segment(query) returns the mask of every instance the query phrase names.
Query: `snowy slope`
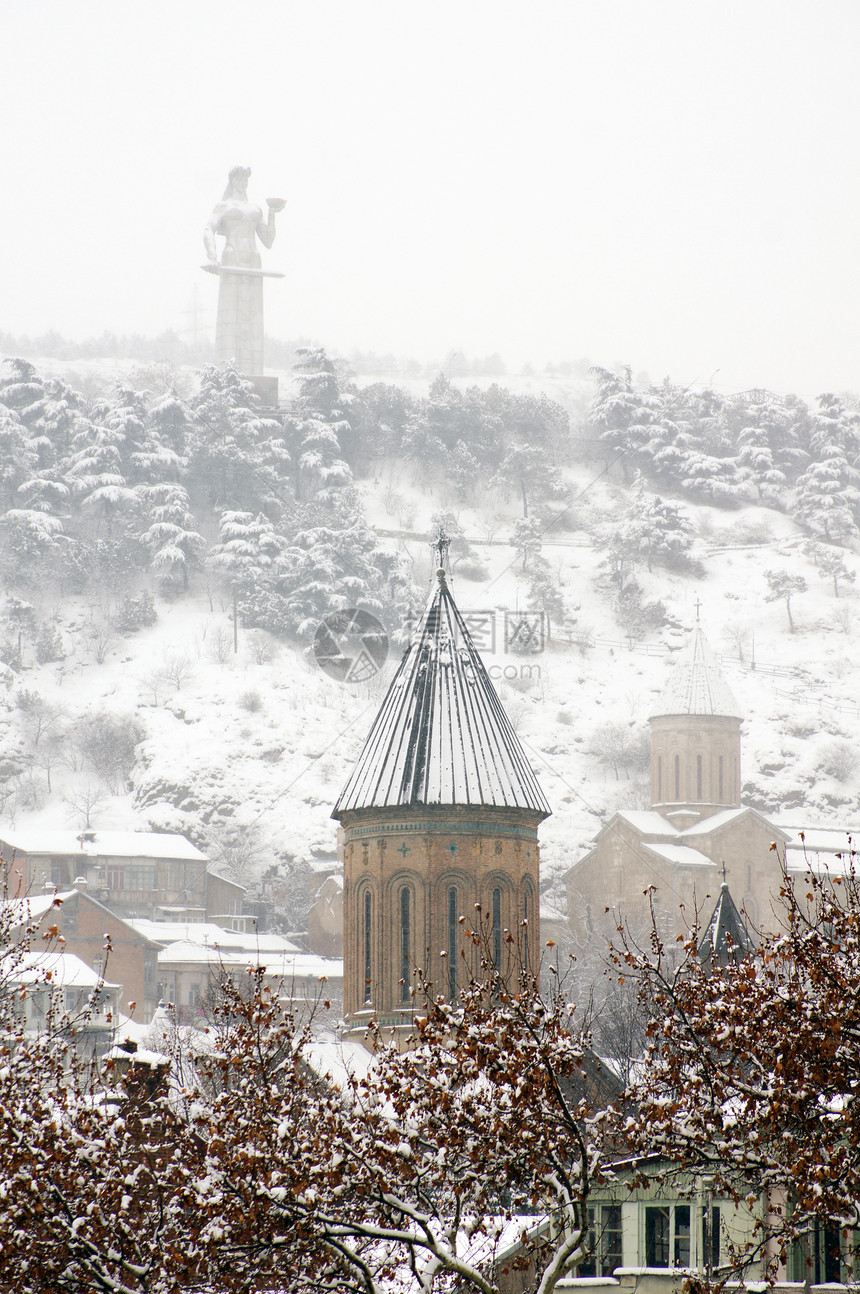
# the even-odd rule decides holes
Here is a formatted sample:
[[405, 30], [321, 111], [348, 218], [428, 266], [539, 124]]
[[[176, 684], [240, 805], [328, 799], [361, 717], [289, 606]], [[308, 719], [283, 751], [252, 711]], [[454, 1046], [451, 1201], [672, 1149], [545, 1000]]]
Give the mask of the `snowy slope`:
[[[642, 761], [629, 760], [615, 772], [598, 758], [608, 728], [626, 728], [641, 754], [651, 702], [664, 682], [671, 657], [698, 613], [744, 712], [744, 799], [770, 813], [798, 810], [821, 822], [851, 823], [860, 815], [860, 789], [852, 736], [860, 713], [860, 666], [852, 649], [858, 595], [844, 586], [838, 599], [802, 549], [807, 536], [787, 516], [761, 508], [721, 509], [684, 504], [698, 534], [694, 554], [705, 570], [701, 579], [644, 566], [635, 572], [647, 595], [665, 603], [670, 623], [656, 637], [630, 646], [596, 578], [600, 559], [584, 530], [545, 535], [543, 553], [557, 573], [576, 621], [572, 640], [558, 635], [539, 654], [523, 658], [504, 651], [504, 614], [530, 608], [508, 539], [517, 515], [513, 504], [488, 495], [480, 507], [454, 507], [490, 577], [476, 582], [453, 574], [452, 589], [461, 611], [494, 618], [495, 645], [484, 653], [508, 713], [538, 773], [554, 814], [542, 828], [543, 868], [555, 902], [562, 903], [560, 878], [614, 807], [644, 807], [648, 796]], [[300, 652], [260, 633], [240, 634], [240, 650], [234, 656], [229, 608], [193, 586], [189, 598], [167, 601], [156, 597], [157, 623], [98, 649], [88, 630], [94, 608], [72, 601], [35, 607], [41, 619], [55, 615], [66, 655], [62, 661], [38, 665], [31, 644], [24, 643], [24, 669], [0, 693], [4, 817], [19, 826], [63, 827], [82, 824], [81, 788], [96, 780], [69, 751], [47, 770], [39, 756], [51, 742], [50, 732], [35, 745], [20, 699], [24, 690], [46, 701], [70, 732], [85, 714], [103, 711], [136, 718], [144, 731], [128, 791], [109, 795], [102, 786], [91, 816], [98, 828], [178, 830], [215, 855], [224, 851], [246, 882], [280, 859], [329, 866], [336, 853], [336, 829], [329, 812], [362, 744], [392, 667], [370, 684], [337, 685]], [[428, 582], [431, 566], [426, 534], [432, 514], [447, 503], [392, 468], [362, 485], [369, 515], [388, 544], [410, 554], [418, 582]], [[609, 518], [622, 512], [627, 492], [585, 465], [569, 473], [576, 516]], [[768, 601], [764, 570], [777, 568], [805, 576], [810, 588], [791, 602], [797, 632], [789, 633], [784, 603]], [[188, 663], [178, 684], [155, 677], [177, 658]], [[840, 549], [854, 571], [857, 555]]]

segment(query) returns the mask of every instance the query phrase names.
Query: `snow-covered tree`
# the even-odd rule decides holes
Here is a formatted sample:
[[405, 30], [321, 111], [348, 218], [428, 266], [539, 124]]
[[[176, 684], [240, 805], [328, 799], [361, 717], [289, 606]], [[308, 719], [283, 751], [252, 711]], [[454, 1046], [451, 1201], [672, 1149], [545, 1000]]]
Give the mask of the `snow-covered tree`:
[[[633, 387], [632, 368], [626, 365], [619, 373], [596, 365], [589, 370], [597, 388], [589, 414], [589, 425], [597, 434], [614, 460], [620, 459], [623, 476], [629, 481], [636, 466], [635, 457], [641, 442], [640, 429], [650, 421], [653, 402]], [[630, 428], [637, 428], [635, 434]]]
[[815, 534], [833, 542], [844, 542], [859, 537], [857, 519], [860, 514], [860, 472], [855, 465], [860, 453], [860, 414], [847, 409], [839, 397], [830, 393], [819, 396], [819, 409], [811, 418], [811, 431], [809, 443], [810, 463], [797, 482], [797, 516]]
[[16, 505], [20, 484], [29, 479], [37, 463], [37, 456], [31, 444], [27, 430], [17, 413], [0, 404], [0, 512]]
[[123, 467], [123, 451], [125, 418], [112, 416], [108, 408], [94, 421], [84, 421], [74, 438], [67, 474], [73, 493], [78, 497], [83, 508], [92, 509], [97, 517], [106, 521], [109, 528], [117, 514], [134, 507], [137, 500], [134, 489], [128, 484]]
[[188, 573], [190, 568], [201, 563], [206, 549], [205, 539], [194, 529], [195, 524], [187, 492], [177, 481], [164, 481], [159, 484], [139, 486], [138, 493], [146, 510], [149, 526], [140, 536], [141, 541], [150, 551], [152, 568], [162, 582], [171, 584], [180, 579], [183, 588], [188, 589]]
[[279, 419], [261, 416], [258, 400], [250, 384], [243, 379], [231, 363], [222, 367], [208, 366], [202, 371], [200, 391], [193, 401], [193, 421], [187, 437], [188, 482], [193, 498], [201, 497], [209, 507], [231, 511], [258, 511], [265, 506], [282, 507], [289, 484], [285, 474], [290, 459], [283, 441], [283, 428]]
[[647, 493], [641, 481], [631, 493], [618, 534], [618, 542], [636, 556], [634, 560], [645, 561], [650, 572], [654, 563], [665, 565], [670, 564], [689, 549], [692, 541], [693, 527], [683, 506]]
[[[550, 1294], [587, 1252], [589, 1194], [602, 1180], [601, 1123], [594, 1118], [614, 1086], [589, 1051], [587, 1038], [557, 986], [543, 995], [535, 977], [510, 958], [510, 976], [494, 970], [486, 939], [464, 931], [464, 964], [482, 967], [451, 1004], [438, 999], [416, 978], [416, 1025], [411, 1049], [402, 1051], [376, 1033], [377, 1057], [368, 1075], [321, 1076], [312, 1031], [313, 1007], [303, 1018], [265, 985], [262, 969], [240, 986], [225, 976], [212, 996], [212, 1026], [197, 1044], [174, 1028], [165, 1009], [152, 1029], [155, 1052], [115, 1048], [103, 1070], [77, 1058], [74, 1046], [97, 1002], [75, 1019], [56, 1011], [36, 1036], [28, 1033], [17, 1007], [19, 994], [0, 992], [5, 1055], [0, 1072], [0, 1224], [5, 1282], [21, 1294], [101, 1288], [114, 1294], [151, 1294], [196, 1285], [226, 1291], [269, 1288], [375, 1294], [397, 1287], [418, 1294], [443, 1294], [455, 1283], [479, 1294], [497, 1294], [501, 1248], [519, 1240], [523, 1251], [508, 1263], [534, 1266], [535, 1294]], [[19, 959], [1, 934], [0, 973], [12, 984]], [[58, 937], [59, 914], [46, 934]]]
[[514, 549], [523, 571], [527, 570], [529, 564], [540, 557], [542, 545], [541, 529], [537, 522], [522, 517], [515, 524], [510, 543]]
[[353, 475], [342, 455], [341, 440], [350, 434], [350, 425], [343, 406], [346, 398], [339, 381], [336, 364], [322, 348], [300, 348], [294, 368], [298, 375], [300, 415], [296, 420], [293, 432], [294, 454], [294, 481], [296, 498], [301, 501], [319, 500], [323, 502], [332, 497], [332, 492], [349, 484]]
[[785, 570], [766, 570], [764, 574], [767, 582], [769, 591], [765, 595], [765, 601], [781, 601], [785, 603], [790, 632], [794, 633], [795, 628], [791, 610], [791, 602], [794, 596], [807, 591], [808, 586], [804, 577]]
[[562, 478], [543, 446], [514, 443], [507, 450], [490, 484], [506, 491], [513, 489], [519, 494], [522, 505], [524, 519], [529, 519], [529, 505], [537, 499], [563, 498], [565, 492]]
[[278, 533], [270, 520], [262, 513], [255, 516], [250, 513], [226, 511], [221, 515], [219, 527], [219, 542], [210, 551], [211, 560], [215, 566], [224, 572], [229, 583], [236, 593], [244, 593], [272, 575], [276, 562], [284, 547], [284, 539]]
[[772, 1283], [789, 1246], [796, 1242], [810, 1254], [810, 1239], [816, 1232], [847, 1251], [850, 1266], [860, 1220], [860, 1105], [856, 1098], [860, 1058], [860, 904], [856, 857], [847, 838], [841, 871], [789, 876], [783, 867], [781, 890], [776, 905], [777, 933], [760, 936], [757, 949], [730, 948], [719, 961], [701, 959], [701, 929], [694, 922], [682, 944], [665, 945], [655, 923], [643, 946], [628, 936], [619, 939], [615, 955], [620, 976], [638, 982], [650, 1017], [648, 1049], [628, 1096], [636, 1115], [626, 1124], [631, 1151], [653, 1156], [652, 1187], [679, 1174], [712, 1178], [714, 1194], [753, 1208], [754, 1232], [730, 1245], [722, 1280], [753, 1274]]

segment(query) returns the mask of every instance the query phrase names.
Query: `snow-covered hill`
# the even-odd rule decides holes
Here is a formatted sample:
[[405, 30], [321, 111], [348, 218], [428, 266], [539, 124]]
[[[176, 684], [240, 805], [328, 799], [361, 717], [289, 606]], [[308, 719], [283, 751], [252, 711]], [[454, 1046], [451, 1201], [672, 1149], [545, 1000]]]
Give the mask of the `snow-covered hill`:
[[[666, 605], [666, 623], [657, 633], [636, 642], [626, 637], [598, 579], [601, 557], [585, 530], [543, 535], [543, 549], [575, 621], [529, 656], [505, 650], [505, 619], [531, 610], [510, 540], [516, 507], [488, 493], [485, 508], [452, 506], [478, 557], [466, 569], [484, 569], [485, 579], [463, 579], [454, 563], [452, 588], [462, 611], [474, 613], [488, 666], [555, 812], [542, 829], [544, 875], [555, 902], [562, 903], [561, 877], [611, 809], [647, 803], [644, 751], [649, 709], [677, 649], [698, 614], [747, 718], [744, 729], [744, 799], [772, 813], [801, 807], [817, 820], [850, 824], [860, 813], [855, 733], [860, 713], [860, 671], [852, 634], [860, 604], [850, 583], [835, 590], [804, 551], [808, 537], [788, 516], [759, 507], [730, 511], [687, 504], [700, 571], [636, 570], [646, 596]], [[397, 648], [382, 675], [362, 685], [339, 684], [321, 672], [307, 654], [259, 630], [239, 632], [239, 652], [234, 654], [230, 606], [193, 585], [187, 598], [155, 596], [157, 620], [134, 633], [104, 634], [93, 607], [75, 599], [32, 601], [38, 620], [54, 622], [63, 658], [40, 663], [25, 634], [20, 672], [4, 675], [0, 714], [3, 815], [18, 825], [93, 825], [182, 831], [249, 882], [273, 865], [330, 867], [336, 853], [336, 829], [329, 812], [379, 704]], [[429, 518], [450, 500], [426, 492], [402, 471], [387, 468], [359, 485], [382, 542], [411, 556], [418, 584], [429, 587]], [[122, 777], [97, 779], [77, 740], [89, 717], [108, 714], [137, 722], [140, 737], [126, 790]], [[579, 516], [612, 518], [623, 512], [627, 492], [586, 465], [568, 474]], [[791, 599], [792, 633], [783, 601], [769, 601], [768, 569], [802, 575], [809, 589]], [[854, 553], [840, 549], [850, 571], [859, 565]]]

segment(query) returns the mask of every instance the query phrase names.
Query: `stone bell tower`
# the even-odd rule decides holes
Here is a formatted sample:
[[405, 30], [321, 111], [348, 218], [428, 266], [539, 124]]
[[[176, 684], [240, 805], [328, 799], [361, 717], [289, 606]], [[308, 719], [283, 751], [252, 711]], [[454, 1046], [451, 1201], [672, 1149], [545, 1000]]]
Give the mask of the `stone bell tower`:
[[344, 1012], [348, 1025], [359, 1031], [373, 1018], [384, 1026], [408, 1026], [413, 1018], [413, 972], [420, 968], [437, 993], [453, 996], [475, 968], [465, 958], [462, 916], [471, 926], [479, 903], [494, 960], [500, 967], [509, 950], [507, 931], [517, 940], [521, 955], [536, 968], [540, 959], [538, 825], [551, 812], [450, 592], [446, 568], [447, 538], [441, 533], [436, 545], [439, 570], [426, 610], [375, 718], [358, 760], [331, 814], [341, 822], [344, 877]]
[[651, 806], [681, 830], [723, 809], [740, 806], [740, 708], [726, 682], [697, 622], [650, 716]]

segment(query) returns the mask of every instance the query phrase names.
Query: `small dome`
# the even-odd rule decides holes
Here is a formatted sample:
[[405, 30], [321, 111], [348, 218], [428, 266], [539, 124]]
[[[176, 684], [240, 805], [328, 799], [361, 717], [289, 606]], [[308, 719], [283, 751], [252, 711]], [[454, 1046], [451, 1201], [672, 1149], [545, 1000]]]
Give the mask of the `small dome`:
[[742, 718], [740, 706], [723, 677], [715, 657], [703, 635], [701, 628], [697, 625], [676, 663], [666, 684], [656, 701], [650, 718], [679, 715], [697, 715]]

